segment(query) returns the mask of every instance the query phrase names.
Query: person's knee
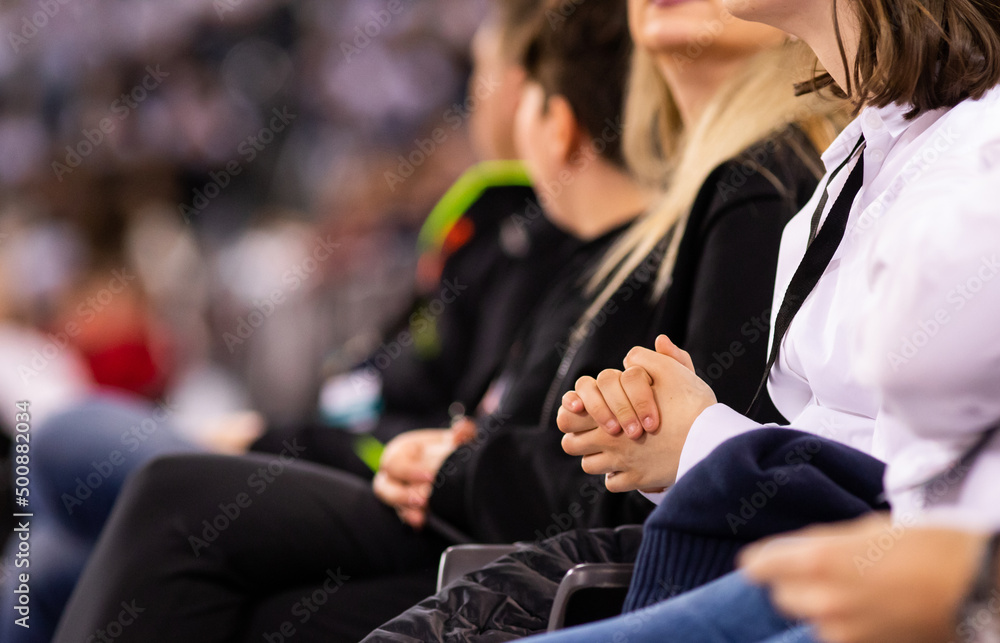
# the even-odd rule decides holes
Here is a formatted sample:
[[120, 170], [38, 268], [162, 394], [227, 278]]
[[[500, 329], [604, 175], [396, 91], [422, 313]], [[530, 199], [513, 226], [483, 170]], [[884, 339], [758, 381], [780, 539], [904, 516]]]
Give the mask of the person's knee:
[[210, 472], [216, 470], [215, 464], [221, 457], [179, 454], [171, 454], [154, 458], [134, 472], [125, 485], [123, 495], [131, 499], [136, 498], [161, 508], [169, 508], [179, 501], [189, 502], [196, 495], [195, 491], [210, 486]]

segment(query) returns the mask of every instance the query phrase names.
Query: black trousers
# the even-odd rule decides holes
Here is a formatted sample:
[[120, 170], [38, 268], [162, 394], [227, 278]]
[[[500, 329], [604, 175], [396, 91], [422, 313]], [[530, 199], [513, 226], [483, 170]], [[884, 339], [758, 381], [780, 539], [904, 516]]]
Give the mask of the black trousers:
[[431, 533], [419, 533], [401, 523], [395, 512], [377, 500], [367, 481], [328, 468], [299, 462], [285, 454], [269, 456], [175, 456], [156, 460], [139, 472], [126, 486], [64, 614], [54, 640], [58, 643], [111, 640], [116, 643], [253, 641], [257, 642], [356, 641], [380, 624], [433, 592], [438, 556], [450, 543]]

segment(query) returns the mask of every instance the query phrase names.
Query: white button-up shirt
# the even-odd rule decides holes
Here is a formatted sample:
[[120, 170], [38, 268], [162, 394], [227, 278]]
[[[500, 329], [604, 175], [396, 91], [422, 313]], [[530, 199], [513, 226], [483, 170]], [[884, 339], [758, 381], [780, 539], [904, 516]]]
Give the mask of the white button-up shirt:
[[[942, 471], [983, 427], [1000, 419], [1000, 277], [996, 259], [1000, 249], [1000, 87], [979, 101], [967, 101], [952, 109], [926, 113], [909, 122], [902, 107], [868, 108], [848, 126], [822, 158], [829, 172], [847, 159], [863, 132], [866, 140], [864, 187], [853, 204], [845, 237], [824, 275], [790, 325], [768, 384], [772, 399], [792, 427], [842, 442], [888, 462], [887, 490], [896, 512], [925, 516], [924, 493], [905, 490]], [[1000, 527], [1000, 447], [994, 446], [978, 463], [966, 480], [941, 493], [930, 493], [929, 503], [959, 522]], [[730, 408], [718, 404], [706, 410], [693, 425], [680, 458], [679, 477], [727, 439], [760, 426]], [[776, 313], [807, 246], [811, 219], [821, 195], [820, 191], [788, 225], [782, 239], [773, 309]], [[850, 165], [829, 183], [829, 211], [850, 175]]]

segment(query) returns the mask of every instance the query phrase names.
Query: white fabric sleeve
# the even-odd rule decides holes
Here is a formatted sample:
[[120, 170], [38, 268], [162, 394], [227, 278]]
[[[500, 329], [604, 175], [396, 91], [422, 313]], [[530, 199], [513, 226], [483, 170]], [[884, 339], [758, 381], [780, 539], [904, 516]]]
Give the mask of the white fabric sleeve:
[[659, 506], [669, 491], [669, 489], [661, 492], [649, 493], [640, 491], [639, 493], [655, 505]]
[[715, 404], [701, 413], [692, 426], [684, 445], [680, 458], [677, 479], [681, 477], [726, 440], [759, 428], [763, 426], [722, 404]]
[[936, 472], [946, 472], [953, 461], [968, 449], [982, 431], [995, 424], [1000, 416], [1000, 307], [1000, 219], [996, 207], [995, 185], [1000, 178], [1000, 167], [993, 166], [991, 180], [973, 173], [951, 176], [946, 190], [940, 181], [917, 185], [897, 202], [907, 215], [885, 221], [868, 270], [875, 302], [860, 310], [858, 378], [876, 387], [883, 396], [878, 428], [887, 438], [887, 491], [896, 517], [915, 516], [964, 527], [980, 524], [995, 528], [1000, 522], [1000, 506], [996, 501], [1000, 453], [997, 441], [961, 476], [930, 488], [918, 487]]
[[917, 190], [904, 203], [912, 206], [901, 220], [887, 223], [870, 269], [875, 304], [862, 312], [860, 359], [856, 365], [859, 377], [877, 387], [883, 394], [883, 411], [897, 418], [916, 440], [963, 442], [962, 434], [975, 434], [1000, 418], [1000, 278], [1000, 220], [992, 187], [970, 186], [966, 189], [927, 194]]

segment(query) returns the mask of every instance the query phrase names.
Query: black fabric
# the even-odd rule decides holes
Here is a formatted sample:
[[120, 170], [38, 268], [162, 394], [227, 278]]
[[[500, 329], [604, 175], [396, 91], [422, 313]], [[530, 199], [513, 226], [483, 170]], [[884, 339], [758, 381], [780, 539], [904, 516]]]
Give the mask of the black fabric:
[[[397, 614], [413, 605], [414, 597], [424, 597], [433, 593], [436, 585], [435, 575], [425, 572], [404, 573], [385, 577], [351, 579], [338, 588], [335, 594], [330, 595], [326, 603], [335, 603], [335, 612], [329, 604], [319, 605], [324, 599], [315, 587], [307, 586], [282, 592], [257, 603], [242, 641], [246, 643], [279, 642], [275, 634], [280, 633], [282, 625], [291, 620], [292, 626], [308, 625], [309, 629], [285, 638], [285, 643], [301, 640], [328, 643], [339, 641], [358, 641], [370, 632], [373, 620], [378, 618], [377, 614]], [[299, 623], [308, 613], [312, 617], [304, 624]], [[294, 618], [290, 619], [291, 611], [296, 609]], [[264, 634], [271, 634], [271, 639], [265, 639]]]
[[[778, 358], [783, 340], [793, 319], [824, 274], [843, 239], [852, 206], [863, 184], [864, 176], [864, 164], [862, 156], [850, 175], [832, 208], [823, 227], [812, 234], [806, 253], [793, 275], [776, 316], [774, 339], [763, 377], [753, 400], [748, 408], [752, 414], [766, 387], [770, 373]], [[823, 196], [812, 219], [814, 231], [821, 217], [828, 192]], [[831, 178], [839, 172], [839, 167]]]
[[558, 585], [569, 570], [582, 563], [626, 563], [635, 561], [641, 539], [641, 527], [630, 527], [566, 532], [554, 538], [536, 543], [520, 543], [516, 552], [502, 557], [479, 571], [467, 575], [371, 633], [363, 642], [393, 641], [399, 643], [435, 642], [446, 643], [496, 643], [513, 640], [545, 631]]
[[[143, 611], [114, 637], [116, 643], [227, 641], [357, 641], [374, 626], [433, 591], [439, 554], [449, 544], [429, 533], [419, 534], [401, 523], [394, 511], [376, 499], [369, 483], [328, 468], [289, 460], [302, 446], [293, 444], [283, 457], [174, 456], [154, 461], [129, 481], [76, 588], [54, 638], [55, 643], [77, 643], [108, 629], [121, 613], [123, 602]], [[296, 634], [279, 633], [286, 621]], [[304, 603], [307, 596], [316, 610]]]
[[871, 512], [890, 508], [883, 500], [884, 463], [860, 451], [812, 434], [786, 429], [761, 429], [727, 440], [680, 479], [645, 523], [641, 549], [625, 610], [632, 611], [692, 589], [734, 571], [737, 551], [748, 543], [813, 524], [849, 520]]
[[957, 458], [955, 462], [944, 471], [932, 477], [921, 485], [926, 493], [934, 488], [936, 484], [942, 481], [948, 481], [949, 486], [955, 486], [957, 482], [963, 480], [972, 469], [972, 465], [974, 464], [1000, 432], [1000, 424], [982, 432], [976, 440]]
[[[696, 200], [678, 255], [671, 285], [661, 299], [649, 302], [656, 266], [639, 273], [616, 294], [611, 313], [592, 332], [556, 384], [559, 395], [573, 388], [576, 378], [619, 367], [631, 346], [651, 346], [657, 335], [663, 332], [691, 354], [697, 370], [712, 386], [721, 402], [740, 408], [750, 403], [765, 364], [770, 312], [780, 238], [787, 221], [809, 200], [817, 185], [816, 176], [800, 153], [813, 147], [799, 130], [792, 128], [756, 146], [712, 172]], [[507, 391], [498, 414], [481, 421], [477, 441], [456, 451], [443, 466], [430, 502], [433, 513], [479, 542], [508, 542], [537, 538], [570, 528], [610, 526], [643, 521], [653, 506], [638, 494], [609, 494], [600, 477], [586, 475], [578, 460], [561, 451], [561, 434], [555, 426], [556, 407], [538, 423], [542, 377], [529, 387], [531, 365], [543, 364], [550, 375], [558, 365], [565, 345], [543, 330], [508, 368], [513, 386]], [[572, 306], [558, 290], [539, 305], [538, 324], [546, 324]], [[783, 421], [769, 402], [756, 417], [761, 421]], [[819, 162], [814, 151], [809, 160]]]
[[0, 548], [2, 548], [7, 539], [13, 532], [16, 522], [12, 515], [16, 512], [14, 499], [13, 482], [14, 478], [12, 464], [13, 446], [8, 436], [0, 431], [0, 535]]

